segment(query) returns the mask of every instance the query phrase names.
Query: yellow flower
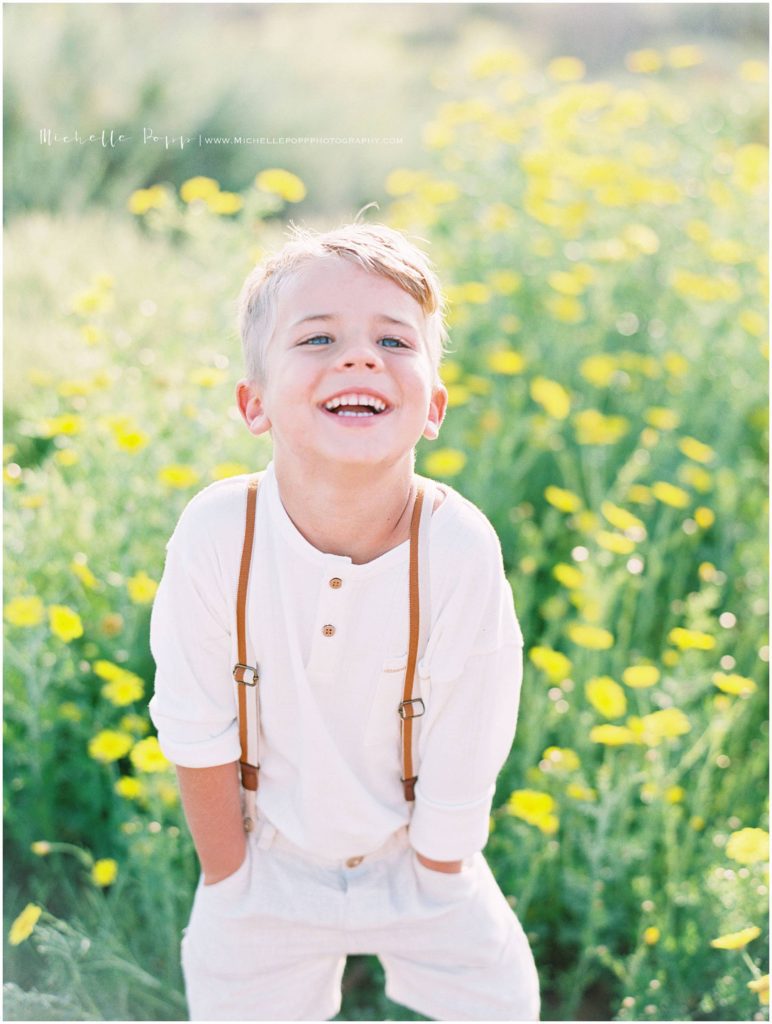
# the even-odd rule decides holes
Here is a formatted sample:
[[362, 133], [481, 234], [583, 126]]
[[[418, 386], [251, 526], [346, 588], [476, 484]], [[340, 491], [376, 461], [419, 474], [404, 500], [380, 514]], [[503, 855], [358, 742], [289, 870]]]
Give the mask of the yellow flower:
[[142, 570], [134, 576], [128, 579], [126, 584], [131, 601], [136, 604], [146, 604], [152, 602], [158, 587], [158, 583], [147, 575], [146, 571]]
[[51, 417], [41, 420], [37, 425], [37, 429], [40, 436], [47, 438], [64, 435], [71, 436], [81, 432], [83, 424], [83, 418], [75, 414], [64, 414], [57, 417]]
[[51, 850], [51, 844], [47, 841], [36, 841], [31, 844], [31, 851], [40, 856], [45, 856], [49, 854]]
[[196, 200], [207, 200], [214, 195], [219, 192], [219, 185], [217, 181], [211, 178], [203, 176], [197, 176], [185, 181], [181, 186], [179, 191], [182, 199], [185, 203], [190, 203]]
[[551, 746], [545, 749], [541, 759], [546, 762], [550, 771], [569, 772], [577, 770], [580, 766], [580, 760], [575, 751], [570, 748], [562, 748], [555, 746]]
[[570, 783], [566, 788], [566, 793], [570, 798], [578, 801], [593, 802], [597, 800], [597, 792], [591, 788], [575, 783]]
[[707, 463], [713, 460], [715, 456], [714, 450], [709, 446], [692, 437], [683, 437], [678, 441], [678, 446], [685, 456], [695, 461], [703, 463]]
[[13, 598], [4, 608], [4, 615], [7, 621], [12, 625], [23, 627], [32, 627], [41, 623], [44, 616], [44, 606], [42, 600], [38, 597], [33, 595]]
[[602, 724], [591, 728], [589, 735], [590, 741], [612, 746], [622, 745], [636, 742], [633, 732], [627, 727], [610, 724]]
[[744, 190], [750, 192], [758, 188], [767, 186], [769, 152], [767, 146], [755, 142], [742, 146], [736, 151], [732, 181]]
[[607, 718], [614, 718], [619, 717], [627, 711], [627, 702], [623, 688], [609, 676], [600, 676], [589, 679], [585, 686], [585, 693], [588, 700], [598, 712]]
[[630, 666], [623, 671], [622, 676], [623, 682], [628, 686], [632, 688], [647, 688], [656, 684], [660, 677], [660, 672], [657, 666], [641, 664], [640, 665]]
[[680, 423], [681, 417], [676, 411], [663, 407], [652, 407], [644, 412], [644, 417], [645, 421], [658, 430], [671, 430], [676, 428]]
[[601, 512], [611, 525], [622, 531], [625, 531], [633, 529], [642, 532], [645, 536], [645, 527], [642, 521], [630, 512], [608, 501], [602, 501], [600, 508]]
[[72, 449], [68, 448], [56, 451], [53, 456], [58, 465], [66, 467], [74, 465], [79, 461], [78, 453]]
[[95, 576], [86, 563], [85, 556], [77, 556], [70, 562], [70, 569], [85, 586], [90, 589], [97, 589], [99, 584]]
[[492, 372], [504, 375], [513, 375], [522, 373], [525, 366], [525, 362], [523, 356], [518, 352], [511, 350], [501, 349], [489, 352], [486, 357], [486, 362], [488, 367]]
[[683, 650], [695, 649], [700, 650], [711, 650], [715, 648], [716, 644], [715, 637], [699, 631], [678, 627], [671, 629], [668, 635], [668, 641], [680, 649]]
[[769, 861], [769, 833], [761, 828], [743, 828], [731, 834], [725, 848], [727, 856], [736, 861], [743, 864], [748, 864]]
[[743, 948], [751, 941], [761, 934], [761, 929], [757, 926], [750, 926], [737, 932], [725, 934], [710, 941], [710, 945], [716, 948], [734, 950]]
[[583, 575], [580, 569], [569, 564], [563, 563], [558, 563], [553, 567], [552, 572], [553, 576], [564, 586], [568, 589], [579, 589], [583, 584]]
[[213, 367], [199, 367], [190, 372], [189, 377], [190, 381], [195, 384], [202, 387], [212, 388], [218, 386], [226, 379], [227, 375], [223, 370]]
[[509, 295], [519, 291], [522, 285], [522, 276], [520, 273], [507, 269], [493, 271], [489, 276], [488, 281], [491, 288], [499, 294]]
[[685, 790], [680, 786], [675, 785], [667, 788], [664, 794], [666, 802], [673, 804], [682, 802], [685, 796]]
[[144, 189], [140, 189], [132, 192], [127, 203], [129, 211], [136, 215], [143, 215], [151, 209], [164, 207], [168, 200], [167, 192], [162, 186], [157, 185]]
[[66, 643], [83, 635], [83, 628], [82, 621], [78, 613], [66, 606], [60, 605], [53, 605], [48, 607], [50, 630], [60, 639]]
[[138, 451], [145, 447], [149, 442], [149, 436], [143, 431], [136, 429], [125, 429], [117, 428], [114, 432], [114, 439], [119, 448], [125, 451], [134, 452]]
[[557, 82], [572, 82], [580, 80], [584, 77], [586, 68], [584, 63], [580, 59], [573, 57], [568, 56], [555, 58], [548, 63], [547, 68], [547, 75]]
[[702, 50], [697, 45], [681, 45], [670, 48], [667, 55], [670, 66], [674, 68], [681, 69], [689, 68], [697, 65], [703, 63], [704, 57]]
[[144, 692], [144, 685], [142, 680], [134, 674], [124, 670], [120, 670], [120, 676], [109, 681], [102, 688], [101, 692], [103, 696], [116, 706], [121, 707], [126, 706], [141, 698]]
[[571, 403], [569, 393], [558, 382], [542, 377], [537, 377], [531, 381], [530, 392], [532, 399], [541, 405], [552, 418], [563, 420], [569, 415]]
[[556, 816], [552, 813], [556, 803], [550, 794], [530, 789], [515, 790], [508, 799], [506, 806], [510, 814], [538, 827], [547, 834], [551, 834], [557, 830], [558, 822]]
[[160, 482], [169, 486], [179, 488], [185, 488], [191, 486], [197, 482], [199, 478], [198, 472], [191, 467], [177, 464], [172, 464], [160, 469], [158, 473], [158, 478]]
[[28, 938], [32, 933], [42, 913], [42, 908], [38, 905], [32, 903], [28, 903], [12, 924], [9, 933], [9, 943], [13, 946], [17, 946]]
[[617, 361], [613, 356], [606, 354], [598, 354], [584, 358], [579, 367], [579, 372], [587, 381], [597, 387], [607, 387], [612, 381], [617, 370]]
[[118, 870], [117, 862], [114, 859], [107, 858], [96, 860], [92, 868], [91, 875], [93, 882], [98, 886], [103, 887], [107, 887], [113, 884], [117, 876]]
[[658, 70], [662, 67], [663, 61], [661, 55], [656, 51], [652, 49], [642, 49], [627, 54], [625, 61], [628, 70], [635, 73], [650, 73]]
[[629, 422], [622, 416], [605, 416], [597, 410], [588, 409], [577, 413], [574, 418], [578, 444], [598, 445], [614, 444], [629, 431]]
[[88, 747], [89, 755], [95, 760], [105, 763], [109, 763], [125, 756], [131, 748], [133, 743], [133, 737], [127, 734], [113, 730], [102, 730], [89, 741]]
[[610, 632], [600, 627], [579, 623], [573, 623], [568, 626], [568, 634], [571, 640], [579, 646], [596, 650], [604, 650], [610, 648], [614, 642], [614, 637]]
[[124, 731], [134, 733], [140, 736], [144, 735], [150, 730], [150, 725], [146, 718], [141, 715], [134, 713], [128, 713], [121, 718], [119, 725], [120, 729]]
[[207, 205], [210, 211], [216, 214], [223, 215], [233, 214], [239, 211], [243, 206], [243, 200], [241, 196], [235, 193], [229, 192], [218, 192], [206, 198]]
[[256, 176], [255, 183], [257, 188], [276, 195], [288, 202], [298, 202], [304, 199], [306, 195], [306, 189], [301, 179], [291, 172], [281, 169], [267, 169], [262, 171]]
[[694, 512], [694, 518], [698, 526], [702, 529], [707, 529], [715, 522], [715, 515], [712, 510], [704, 506], [698, 506]]
[[133, 747], [130, 755], [132, 763], [137, 770], [148, 773], [163, 772], [169, 767], [170, 763], [162, 753], [156, 736], [151, 736], [137, 742]]
[[125, 775], [116, 781], [114, 788], [117, 793], [127, 799], [137, 799], [145, 794], [145, 787], [141, 781], [133, 776], [127, 776]]
[[643, 933], [643, 941], [648, 945], [653, 945], [658, 942], [661, 934], [659, 929], [655, 926], [650, 926], [645, 929]]
[[529, 651], [529, 657], [533, 664], [546, 673], [551, 681], [557, 682], [566, 678], [572, 669], [571, 661], [563, 654], [545, 646], [534, 646]]
[[466, 455], [460, 450], [449, 448], [442, 448], [430, 452], [425, 459], [426, 472], [431, 476], [451, 477], [461, 472], [467, 461]]
[[563, 512], [570, 513], [577, 512], [582, 506], [582, 501], [576, 494], [570, 491], [553, 485], [548, 485], [544, 492], [544, 497], [549, 503]]
[[680, 709], [672, 707], [653, 712], [642, 717], [632, 716], [628, 719], [628, 727], [636, 736], [638, 741], [650, 746], [657, 746], [664, 739], [676, 738], [690, 731], [691, 725], [687, 717]]
[[689, 504], [690, 498], [687, 492], [676, 486], [664, 481], [656, 481], [651, 488], [652, 494], [661, 502], [675, 508], [686, 508]]
[[769, 974], [766, 974], [750, 981], [746, 983], [749, 989], [757, 993], [759, 997], [759, 1001], [761, 1005], [769, 1005], [769, 993], [770, 985]]
[[575, 297], [563, 295], [548, 297], [545, 301], [545, 305], [553, 318], [562, 322], [572, 324], [579, 323], [584, 319], [585, 313], [583, 305]]
[[629, 538], [623, 535], [609, 531], [600, 530], [595, 534], [595, 539], [599, 546], [616, 554], [626, 555], [632, 553], [635, 549], [635, 542]]
[[718, 671], [712, 675], [713, 684], [724, 692], [732, 695], [743, 696], [748, 696], [757, 690], [756, 683], [751, 679], [738, 674], [728, 674]]

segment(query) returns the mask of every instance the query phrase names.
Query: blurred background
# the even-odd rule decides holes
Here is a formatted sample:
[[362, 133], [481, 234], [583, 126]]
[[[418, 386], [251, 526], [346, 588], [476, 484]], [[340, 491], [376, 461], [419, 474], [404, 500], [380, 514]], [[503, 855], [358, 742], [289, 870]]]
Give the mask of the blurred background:
[[[235, 323], [236, 294], [253, 263], [286, 241], [289, 220], [322, 230], [361, 217], [401, 229], [433, 259], [448, 297], [450, 347], [441, 369], [450, 407], [438, 442], [419, 442], [416, 470], [451, 484], [483, 509], [498, 533], [527, 648], [517, 739], [494, 796], [486, 858], [526, 929], [540, 970], [544, 1020], [760, 1020], [768, 1017], [768, 198], [768, 7], [763, 4], [353, 4], [12, 4], [4, 6], [4, 274], [5, 1018], [22, 1020], [185, 1019], [178, 946], [199, 872], [173, 780], [146, 713], [154, 676], [147, 626], [169, 536], [186, 502], [208, 482], [265, 467], [271, 439], [246, 432], [233, 402], [243, 363]], [[349, 958], [340, 1020], [424, 1019], [386, 999], [376, 957]]]

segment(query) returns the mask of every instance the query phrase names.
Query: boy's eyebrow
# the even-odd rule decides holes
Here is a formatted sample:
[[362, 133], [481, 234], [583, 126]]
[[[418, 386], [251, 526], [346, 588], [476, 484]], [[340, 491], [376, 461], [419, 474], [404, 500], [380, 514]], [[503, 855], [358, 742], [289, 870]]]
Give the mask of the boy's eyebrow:
[[[384, 313], [374, 315], [373, 319], [387, 322], [414, 330], [416, 330], [415, 325], [406, 321], [396, 318]], [[338, 314], [329, 313], [327, 314], [314, 314], [303, 317], [291, 325], [293, 327], [310, 320], [323, 320], [328, 321], [338, 319]]]

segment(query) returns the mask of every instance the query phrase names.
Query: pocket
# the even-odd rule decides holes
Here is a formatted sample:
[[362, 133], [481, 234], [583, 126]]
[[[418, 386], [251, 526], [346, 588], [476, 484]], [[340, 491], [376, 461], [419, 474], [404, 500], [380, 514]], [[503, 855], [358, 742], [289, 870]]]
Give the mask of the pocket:
[[251, 843], [247, 841], [244, 859], [239, 867], [232, 873], [212, 884], [204, 884], [203, 877], [200, 886], [200, 892], [205, 899], [212, 897], [216, 899], [242, 896], [248, 887], [251, 864]]
[[[376, 771], [394, 772], [395, 766], [401, 770], [402, 744], [399, 706], [403, 699], [408, 658], [406, 653], [385, 659], [375, 688], [363, 736], [368, 752], [368, 759]], [[428, 710], [430, 697], [430, 679], [426, 673], [423, 660], [417, 659], [411, 697], [422, 699], [424, 711]], [[417, 770], [417, 732], [421, 728], [422, 716], [416, 718], [413, 730], [413, 768]], [[421, 713], [421, 704], [408, 705], [407, 713]]]
[[443, 872], [428, 867], [420, 861], [415, 849], [411, 848], [411, 856], [420, 891], [433, 902], [451, 902], [465, 898], [474, 889], [477, 875], [474, 860], [470, 863], [464, 863], [460, 871], [456, 872]]

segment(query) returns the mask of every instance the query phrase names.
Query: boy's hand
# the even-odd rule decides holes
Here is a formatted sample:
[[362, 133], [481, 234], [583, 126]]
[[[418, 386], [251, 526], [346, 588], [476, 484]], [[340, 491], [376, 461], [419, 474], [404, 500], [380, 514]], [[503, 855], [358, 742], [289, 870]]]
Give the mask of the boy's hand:
[[205, 768], [176, 767], [183, 807], [201, 865], [205, 885], [213, 884], [238, 870], [246, 855], [246, 839], [243, 825], [239, 784], [238, 761], [223, 765]]
[[457, 873], [462, 870], [463, 864], [463, 860], [449, 861], [442, 861], [432, 860], [425, 857], [416, 850], [416, 855], [421, 864], [430, 869], [445, 873]]

